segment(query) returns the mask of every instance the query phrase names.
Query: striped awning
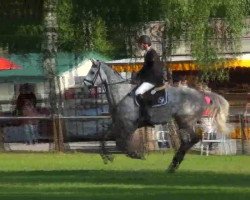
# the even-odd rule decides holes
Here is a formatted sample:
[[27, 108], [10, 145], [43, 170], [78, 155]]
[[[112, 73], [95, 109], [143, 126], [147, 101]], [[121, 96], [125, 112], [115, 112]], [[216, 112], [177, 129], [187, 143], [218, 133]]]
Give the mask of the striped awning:
[[[193, 70], [197, 70], [197, 65], [192, 61], [188, 61], [184, 62], [170, 63], [170, 68], [174, 71], [184, 71]], [[238, 67], [243, 68], [249, 68], [250, 70], [250, 59], [244, 59], [240, 60], [236, 59], [230, 59], [223, 63], [223, 65], [227, 68], [234, 68]]]
[[[127, 60], [127, 63], [125, 60], [121, 60], [121, 62], [117, 61], [116, 61], [112, 63], [112, 61], [108, 63], [113, 69], [119, 72], [136, 72], [140, 70], [142, 67], [143, 63], [140, 59], [138, 62], [132, 61], [134, 62], [130, 62], [130, 60]], [[197, 66], [193, 60], [179, 60], [181, 61], [175, 60], [169, 64], [170, 69], [174, 71], [185, 71], [196, 70], [198, 69]], [[223, 65], [227, 68], [238, 68], [236, 67], [245, 68], [249, 68], [250, 70], [250, 58], [246, 57], [248, 58], [241, 57], [243, 58], [233, 59], [228, 59]]]

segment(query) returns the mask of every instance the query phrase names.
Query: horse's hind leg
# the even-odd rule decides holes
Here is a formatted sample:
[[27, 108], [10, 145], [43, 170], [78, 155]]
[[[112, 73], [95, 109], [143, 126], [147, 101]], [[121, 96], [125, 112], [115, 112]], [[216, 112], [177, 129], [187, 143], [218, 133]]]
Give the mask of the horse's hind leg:
[[[170, 165], [169, 166], [167, 170], [168, 172], [172, 173], [176, 171], [183, 160], [186, 153], [191, 147], [199, 141], [199, 140], [198, 136], [193, 135], [195, 134], [190, 134], [190, 139], [189, 137], [188, 141], [181, 140], [181, 144], [179, 149], [178, 150], [175, 154]], [[187, 128], [186, 131], [188, 131]], [[186, 134], [188, 134], [187, 132]]]
[[[187, 123], [182, 123], [181, 126], [180, 133], [179, 133], [181, 141], [181, 144], [179, 148], [175, 154], [170, 165], [169, 166], [167, 170], [168, 172], [172, 173], [176, 171], [184, 158], [184, 157], [186, 153], [192, 146], [198, 142], [200, 138], [199, 137], [194, 131], [192, 126], [191, 126]], [[178, 121], [177, 122], [178, 124]]]

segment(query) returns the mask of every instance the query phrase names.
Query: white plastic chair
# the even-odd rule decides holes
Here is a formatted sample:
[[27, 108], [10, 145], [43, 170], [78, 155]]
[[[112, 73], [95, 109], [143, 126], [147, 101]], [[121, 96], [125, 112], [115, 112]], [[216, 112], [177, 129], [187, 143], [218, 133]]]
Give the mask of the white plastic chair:
[[156, 139], [159, 145], [159, 148], [161, 148], [165, 146], [165, 145], [170, 146], [169, 140], [167, 134], [168, 136], [168, 131], [156, 131]]
[[200, 144], [201, 151], [201, 155], [203, 155], [205, 148], [206, 155], [208, 156], [210, 152], [210, 145], [214, 145], [215, 144], [219, 147], [220, 155], [224, 154], [228, 154], [228, 149], [226, 147], [226, 139], [225, 135], [216, 133], [203, 133], [202, 135], [201, 146]]

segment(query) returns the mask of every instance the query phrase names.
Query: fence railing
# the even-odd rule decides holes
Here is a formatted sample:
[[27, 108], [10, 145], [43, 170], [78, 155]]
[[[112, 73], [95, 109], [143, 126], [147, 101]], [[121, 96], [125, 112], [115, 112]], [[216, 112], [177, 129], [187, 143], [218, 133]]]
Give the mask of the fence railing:
[[[28, 123], [31, 127], [37, 123], [32, 123], [36, 121], [42, 122], [40, 121], [46, 121], [46, 132], [48, 143], [53, 143], [53, 148], [50, 148], [50, 150], [59, 151], [63, 151], [65, 150], [64, 146], [65, 140], [65, 132], [67, 132], [67, 130], [65, 130], [65, 121], [68, 120], [77, 120], [83, 122], [83, 123], [87, 121], [94, 121], [112, 118], [108, 115], [100, 116], [68, 116], [55, 115], [51, 116], [36, 116], [32, 117], [16, 116], [1, 116], [0, 119], [0, 150], [3, 151], [4, 149], [4, 144], [6, 140], [3, 129], [5, 128], [12, 127], [19, 127], [24, 126], [24, 129], [20, 131], [26, 132], [25, 128], [31, 128], [29, 127], [25, 127]], [[9, 134], [13, 134], [13, 131], [12, 133]]]
[[[66, 151], [65, 146], [67, 134], [64, 132], [68, 132], [67, 128], [69, 128], [64, 124], [68, 121], [78, 121], [84, 124], [90, 121], [97, 121], [102, 120], [111, 119], [111, 115], [89, 116], [67, 116], [56, 115], [52, 116], [45, 116], [25, 117], [17, 116], [19, 117], [11, 116], [0, 116], [0, 150], [4, 150], [4, 143], [6, 142], [4, 137], [3, 128], [10, 126], [18, 121], [28, 120], [32, 125], [32, 120], [46, 121], [46, 127], [50, 126], [50, 130], [44, 130], [47, 131], [52, 131], [49, 138], [49, 143], [53, 143], [51, 150], [56, 151]], [[234, 126], [234, 129], [231, 134], [231, 139], [235, 139], [241, 144], [242, 150], [242, 154], [248, 153], [248, 142], [250, 145], [250, 114], [240, 114], [238, 115], [231, 115], [228, 122]]]

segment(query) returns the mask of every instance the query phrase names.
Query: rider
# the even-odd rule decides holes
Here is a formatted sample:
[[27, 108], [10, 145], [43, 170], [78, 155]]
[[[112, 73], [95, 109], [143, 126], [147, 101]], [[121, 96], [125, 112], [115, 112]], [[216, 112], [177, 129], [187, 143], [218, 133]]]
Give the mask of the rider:
[[144, 63], [142, 69], [138, 72], [137, 76], [139, 79], [141, 83], [137, 89], [136, 89], [135, 93], [137, 100], [140, 105], [139, 120], [139, 126], [148, 125], [153, 125], [150, 121], [150, 117], [147, 110], [147, 105], [143, 98], [143, 94], [156, 86], [160, 86], [163, 84], [164, 76], [163, 70], [162, 63], [159, 56], [155, 50], [151, 47], [151, 41], [148, 35], [143, 35], [139, 37], [138, 44], [140, 48], [140, 49], [145, 50], [144, 61]]

